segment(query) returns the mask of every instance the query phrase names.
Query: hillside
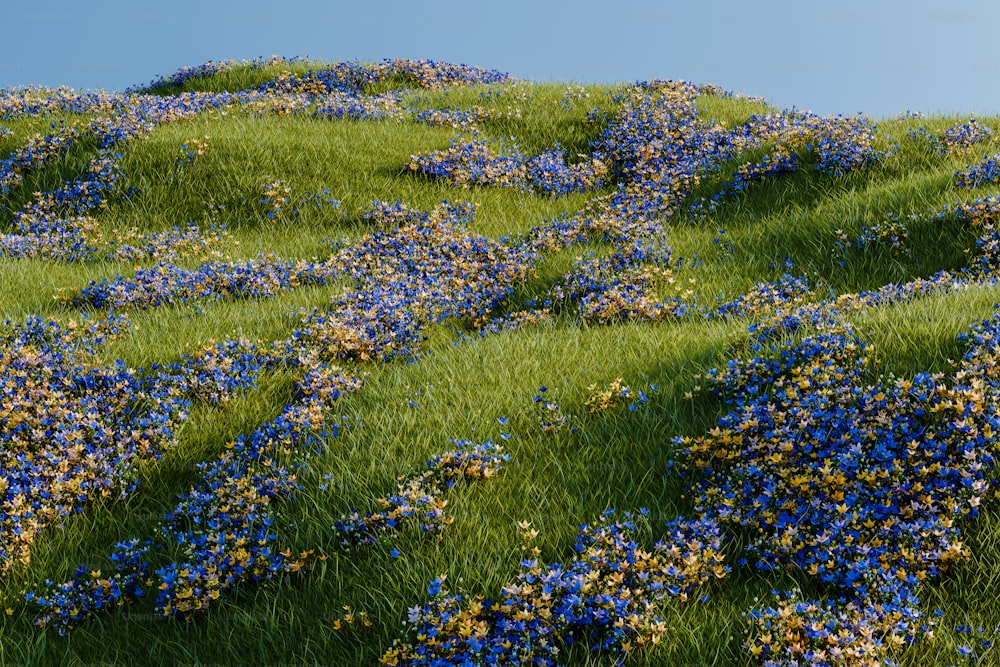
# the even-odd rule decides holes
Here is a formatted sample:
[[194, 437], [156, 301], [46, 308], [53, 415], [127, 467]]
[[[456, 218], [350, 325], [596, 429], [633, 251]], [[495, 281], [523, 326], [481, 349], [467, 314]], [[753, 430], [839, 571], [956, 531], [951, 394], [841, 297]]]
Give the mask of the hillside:
[[0, 90], [0, 496], [0, 664], [503, 664], [910, 665], [993, 664], [1000, 621], [1000, 517], [995, 486], [1000, 426], [1000, 231], [1000, 119], [908, 116], [886, 119], [823, 117], [705, 85], [663, 80], [607, 86], [524, 82], [494, 70], [427, 61], [329, 63], [273, 58], [204, 63], [115, 94], [40, 88]]

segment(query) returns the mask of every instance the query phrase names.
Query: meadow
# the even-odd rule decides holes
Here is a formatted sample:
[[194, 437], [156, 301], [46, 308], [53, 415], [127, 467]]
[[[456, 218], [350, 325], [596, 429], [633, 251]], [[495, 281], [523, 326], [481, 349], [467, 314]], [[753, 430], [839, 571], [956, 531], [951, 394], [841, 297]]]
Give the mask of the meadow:
[[495, 70], [429, 61], [323, 62], [275, 57], [190, 66], [119, 93], [36, 88], [0, 90], [0, 580], [0, 665], [186, 664], [383, 665], [1000, 665], [1000, 494], [996, 491], [1000, 424], [1000, 118], [819, 116], [706, 85], [668, 79], [607, 85], [523, 82]]

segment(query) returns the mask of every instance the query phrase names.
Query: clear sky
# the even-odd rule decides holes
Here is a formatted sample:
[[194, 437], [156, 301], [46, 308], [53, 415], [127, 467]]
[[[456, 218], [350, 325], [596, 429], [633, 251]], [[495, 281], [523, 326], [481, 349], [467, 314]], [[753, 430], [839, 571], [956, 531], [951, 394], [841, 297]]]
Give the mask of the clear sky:
[[259, 56], [303, 56], [327, 61], [426, 58], [499, 69], [521, 78], [538, 81], [617, 82], [665, 78], [717, 84], [736, 92], [761, 96], [782, 108], [793, 106], [823, 114], [861, 112], [879, 118], [907, 111], [953, 114], [1000, 114], [1000, 0], [659, 0], [491, 0], [438, 1], [404, 0], [238, 0], [169, 0], [156, 3], [118, 0], [39, 0], [10, 3], [3, 9], [3, 36], [0, 40], [0, 87], [34, 84], [85, 89], [119, 90], [206, 60], [249, 59]]

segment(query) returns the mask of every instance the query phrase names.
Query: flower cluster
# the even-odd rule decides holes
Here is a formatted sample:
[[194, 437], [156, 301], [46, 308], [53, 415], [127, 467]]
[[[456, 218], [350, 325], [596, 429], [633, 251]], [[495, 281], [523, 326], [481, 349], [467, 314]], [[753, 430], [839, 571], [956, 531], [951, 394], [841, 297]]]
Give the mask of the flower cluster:
[[498, 153], [492, 149], [486, 141], [479, 140], [465, 141], [452, 140], [448, 149], [433, 152], [427, 155], [412, 155], [408, 169], [445, 180], [450, 184], [466, 187], [473, 185], [492, 185], [504, 187], [524, 186], [526, 179], [526, 169], [524, 165], [524, 156], [515, 148], [508, 149], [501, 145], [502, 153]]
[[160, 88], [170, 88], [179, 87], [191, 80], [202, 79], [221, 72], [230, 70], [239, 65], [239, 61], [229, 59], [222, 61], [207, 61], [196, 66], [181, 67], [172, 74], [158, 77], [141, 88], [145, 91], [149, 91]]
[[756, 283], [752, 289], [733, 300], [719, 304], [713, 315], [724, 317], [745, 317], [760, 318], [773, 314], [776, 309], [794, 307], [801, 305], [815, 295], [806, 278], [785, 274], [777, 281]]
[[257, 92], [259, 93], [247, 95], [243, 103], [244, 108], [259, 116], [283, 116], [295, 114], [306, 114], [313, 108], [317, 98], [306, 94], [283, 93], [279, 94], [268, 94]]
[[[668, 524], [665, 538], [648, 550], [638, 542], [636, 519], [628, 514], [616, 522], [610, 509], [596, 524], [581, 527], [574, 546], [575, 558], [568, 562], [543, 565], [533, 558], [523, 559], [517, 579], [503, 588], [500, 601], [478, 598], [466, 600], [443, 589], [444, 576], [432, 581], [427, 591], [431, 598], [426, 604], [409, 610], [410, 629], [406, 640], [398, 640], [381, 658], [382, 665], [556, 665], [562, 647], [579, 641], [593, 651], [617, 653], [620, 657], [657, 642], [668, 632], [665, 624], [657, 615], [658, 602], [669, 596], [685, 599], [691, 591], [710, 580], [723, 577], [729, 569], [723, 563], [719, 527], [710, 521], [676, 521]], [[524, 539], [532, 538], [530, 524], [521, 524]]]
[[434, 126], [442, 126], [475, 131], [480, 123], [500, 117], [499, 112], [492, 108], [484, 107], [480, 105], [474, 105], [468, 109], [434, 108], [425, 110], [415, 111], [413, 116], [414, 120]]
[[348, 605], [343, 605], [342, 608], [345, 613], [333, 621], [332, 628], [337, 631], [360, 628], [368, 628], [372, 626], [372, 622], [369, 620], [368, 613], [363, 610], [355, 613]]
[[182, 258], [196, 258], [208, 255], [218, 257], [222, 255], [218, 248], [231, 237], [224, 226], [212, 226], [205, 231], [193, 223], [184, 228], [177, 226], [168, 231], [150, 233], [141, 235], [134, 229], [120, 236], [119, 240], [108, 242], [106, 258], [118, 261], [130, 261], [153, 258], [167, 262], [177, 261]]
[[[685, 316], [689, 311], [686, 301], [692, 294], [676, 283], [669, 265], [672, 251], [661, 242], [639, 242], [605, 258], [582, 258], [576, 262], [572, 271], [551, 289], [553, 302], [576, 301], [579, 307], [579, 315], [582, 321], [601, 324], [625, 320], [654, 321]], [[665, 301], [658, 298], [658, 292], [671, 287], [675, 296]]]
[[921, 296], [962, 288], [966, 283], [963, 278], [947, 271], [942, 271], [926, 279], [917, 279], [901, 284], [888, 284], [876, 290], [857, 293], [846, 293], [818, 302], [808, 302], [792, 307], [779, 302], [774, 304], [774, 308], [765, 309], [758, 315], [759, 319], [748, 326], [748, 331], [757, 341], [764, 342], [777, 337], [807, 330], [811, 327], [828, 326], [846, 316], [866, 309], [907, 302]]
[[922, 147], [929, 153], [933, 153], [939, 156], [944, 152], [938, 137], [924, 127], [920, 127], [915, 129], [909, 129], [905, 136], [908, 141]]
[[176, 425], [185, 418], [188, 401], [169, 385], [161, 385], [119, 364], [104, 368], [96, 359], [96, 344], [120, 328], [121, 321], [60, 325], [33, 318], [0, 334], [0, 393], [5, 397], [0, 408], [0, 574], [30, 560], [32, 546], [39, 533], [58, 519], [80, 511], [89, 500], [128, 493], [136, 483], [138, 466], [176, 443]]
[[[522, 249], [510, 248], [485, 238], [466, 233], [464, 226], [474, 213], [470, 205], [444, 203], [432, 212], [419, 214], [404, 208], [387, 215], [413, 220], [392, 230], [376, 232], [339, 251], [331, 262], [360, 284], [336, 300], [332, 311], [325, 313], [313, 313], [298, 336], [300, 343], [319, 350], [324, 357], [363, 361], [413, 355], [421, 341], [423, 327], [453, 316], [480, 325], [489, 320], [490, 314], [533, 269], [534, 257]], [[386, 216], [384, 205], [377, 205], [372, 217]]]
[[78, 93], [66, 87], [52, 88], [37, 86], [29, 86], [20, 88], [8, 88], [0, 89], [0, 117], [10, 120], [26, 116], [48, 115], [63, 112], [84, 115], [98, 113], [105, 113], [111, 108], [114, 96], [103, 91], [88, 93]]
[[1000, 197], [989, 196], [969, 202], [960, 202], [944, 208], [935, 215], [936, 219], [943, 220], [956, 217], [980, 235], [975, 242], [975, 250], [970, 251], [972, 264], [971, 271], [974, 275], [985, 277], [996, 276], [1000, 268], [1000, 231], [995, 226], [1000, 219]]
[[968, 167], [955, 173], [956, 186], [967, 188], [975, 188], [981, 185], [1000, 182], [1000, 154], [996, 154], [988, 158], [979, 164]]
[[[295, 560], [289, 551], [277, 551], [271, 504], [274, 498], [294, 492], [295, 476], [276, 460], [295, 449], [313, 449], [326, 432], [323, 411], [345, 391], [356, 389], [360, 383], [353, 377], [342, 375], [334, 368], [312, 364], [299, 388], [303, 403], [285, 409], [284, 413], [246, 438], [239, 437], [217, 461], [201, 464], [204, 478], [185, 495], [176, 509], [168, 514], [160, 536], [180, 544], [185, 558], [157, 569], [151, 580], [157, 592], [156, 611], [168, 616], [198, 613], [225, 599], [238, 583], [248, 580], [258, 581], [301, 569], [315, 554], [305, 553]], [[396, 532], [409, 517], [420, 518], [422, 530], [432, 531], [452, 522], [442, 511], [444, 502], [437, 497], [460, 480], [488, 479], [496, 474], [502, 461], [507, 459], [501, 448], [489, 442], [479, 446], [460, 441], [458, 448], [429, 462], [427, 472], [400, 484], [399, 494], [379, 501], [385, 511], [363, 517], [356, 514], [336, 526], [343, 536], [342, 546], [375, 543], [381, 535]], [[56, 621], [62, 633], [108, 606], [111, 599], [117, 607], [146, 593], [148, 566], [142, 558], [148, 547], [136, 549], [133, 541], [125, 558], [117, 550], [112, 557], [113, 576], [91, 582], [83, 568], [70, 581], [58, 585], [46, 582], [46, 594], [28, 593], [28, 600], [46, 610], [37, 622], [42, 625]]]
[[[738, 359], [707, 374], [715, 392], [734, 406], [706, 436], [681, 439], [688, 460], [702, 474], [696, 485], [698, 513], [740, 530], [749, 537], [746, 556], [756, 569], [794, 568], [811, 576], [844, 599], [837, 610], [807, 606], [798, 611], [802, 633], [833, 632], [843, 639], [837, 650], [867, 653], [872, 632], [880, 638], [879, 648], [913, 641], [921, 614], [915, 593], [922, 582], [946, 570], [964, 554], [957, 519], [976, 515], [988, 491], [994, 456], [993, 435], [1000, 426], [1000, 405], [990, 370], [997, 354], [994, 342], [1000, 317], [975, 329], [975, 342], [951, 385], [938, 376], [919, 374], [913, 378], [873, 382], [866, 372], [868, 348], [846, 324], [821, 325], [817, 334], [779, 348], [777, 354]], [[774, 651], [774, 665], [791, 665], [819, 646], [784, 632], [756, 645], [759, 650]]]
[[599, 158], [582, 156], [583, 160], [573, 165], [567, 165], [565, 152], [557, 143], [556, 147], [526, 160], [525, 166], [528, 185], [533, 190], [553, 196], [558, 196], [576, 192], [586, 192], [600, 188], [604, 183], [604, 179], [607, 174], [607, 168]]
[[[675, 297], [669, 301], [661, 301], [655, 297], [655, 289], [661, 285], [675, 285], [670, 270], [644, 266], [606, 276], [588, 274], [584, 265], [585, 270], [569, 278], [585, 278], [602, 277], [606, 281], [594, 284], [591, 290], [579, 297], [579, 314], [582, 321], [603, 324], [624, 321], [652, 321], [681, 317], [688, 312], [683, 298]], [[681, 286], [674, 286], [676, 291], [681, 292]], [[684, 292], [684, 297], [690, 296], [690, 292]]]
[[730, 153], [737, 153], [758, 147], [769, 141], [774, 147], [758, 162], [749, 162], [740, 165], [731, 179], [723, 184], [711, 198], [703, 198], [691, 204], [691, 213], [696, 219], [714, 212], [725, 199], [746, 192], [752, 185], [773, 177], [797, 171], [803, 159], [815, 160], [815, 169], [830, 175], [839, 175], [867, 167], [886, 156], [887, 152], [874, 150], [876, 127], [870, 120], [862, 116], [847, 118], [836, 116], [819, 117], [808, 112], [790, 111], [780, 115], [752, 116], [744, 123], [733, 130], [723, 143]]
[[599, 389], [596, 384], [589, 385], [587, 389], [590, 394], [588, 398], [584, 403], [590, 413], [599, 413], [614, 409], [625, 401], [631, 400], [632, 396], [632, 391], [630, 387], [623, 384], [622, 378], [618, 377], [606, 389]]
[[155, 573], [158, 593], [155, 601], [157, 611], [167, 616], [186, 615], [204, 610], [226, 598], [230, 591], [243, 581], [260, 581], [303, 566], [276, 549], [277, 536], [271, 527], [275, 519], [270, 506], [276, 497], [289, 495], [295, 490], [295, 477], [289, 467], [279, 462], [298, 452], [308, 452], [318, 447], [323, 436], [332, 434], [336, 426], [326, 419], [325, 412], [342, 393], [357, 389], [361, 383], [356, 377], [342, 373], [334, 367], [314, 365], [300, 383], [302, 400], [289, 406], [275, 419], [261, 426], [248, 436], [237, 438], [218, 459], [201, 464], [201, 480], [184, 495], [176, 508], [167, 515], [163, 536], [174, 540], [182, 548], [183, 558], [158, 569]]
[[215, 404], [228, 402], [234, 395], [255, 388], [261, 373], [277, 367], [285, 360], [271, 350], [264, 350], [246, 341], [229, 340], [218, 344], [204, 346], [185, 356], [180, 362], [159, 367], [159, 384], [173, 383], [190, 399]]
[[491, 318], [480, 327], [480, 334], [499, 333], [503, 331], [513, 331], [526, 326], [532, 326], [554, 322], [554, 316], [548, 307], [542, 307], [516, 311], [497, 318]]
[[845, 119], [839, 116], [829, 117], [819, 117], [807, 114], [795, 117], [793, 136], [797, 133], [803, 133], [806, 138], [806, 149], [812, 151], [817, 157], [817, 170], [833, 175], [839, 175], [863, 168], [884, 157], [884, 153], [875, 150], [874, 145], [876, 125], [861, 115]]
[[993, 131], [989, 126], [980, 124], [973, 118], [967, 122], [956, 124], [944, 132], [940, 140], [941, 149], [943, 154], [960, 155], [969, 153], [975, 144], [983, 143], [992, 137]]
[[281, 218], [283, 214], [283, 206], [288, 203], [291, 188], [284, 180], [278, 179], [271, 182], [265, 182], [262, 186], [262, 198], [259, 202], [265, 206], [267, 217], [272, 221]]
[[[281, 359], [248, 343], [233, 341], [204, 347], [175, 363], [142, 371], [129, 370], [119, 363], [107, 369], [96, 363], [93, 347], [123, 326], [121, 319], [98, 322], [83, 328], [73, 322], [65, 328], [32, 320], [4, 341], [5, 394], [12, 399], [4, 407], [2, 441], [6, 443], [5, 456], [11, 460], [0, 483], [5, 505], [3, 571], [11, 568], [15, 559], [27, 564], [34, 537], [56, 518], [80, 511], [91, 499], [131, 493], [137, 482], [137, 469], [143, 462], [154, 460], [176, 442], [177, 430], [193, 400], [217, 403], [255, 386], [260, 373], [279, 365]], [[19, 363], [6, 364], [7, 356], [18, 352], [23, 358]]]
[[[161, 528], [161, 539], [177, 541], [185, 557], [158, 569], [151, 579], [157, 588], [156, 609], [165, 615], [188, 614], [208, 608], [215, 601], [225, 599], [228, 592], [241, 581], [266, 579], [281, 573], [298, 571], [313, 554], [305, 552], [296, 561], [288, 551], [278, 553], [273, 544], [277, 538], [269, 527], [275, 522], [269, 505], [275, 496], [290, 494], [295, 486], [295, 476], [277, 460], [299, 449], [314, 449], [331, 426], [325, 423], [324, 412], [343, 392], [356, 389], [360, 382], [334, 368], [303, 359], [306, 370], [300, 385], [301, 403], [287, 407], [278, 418], [230, 444], [225, 453], [214, 461], [200, 464], [203, 479], [184, 495], [176, 509], [166, 516], [167, 524]], [[95, 585], [81, 585], [79, 576], [64, 584], [47, 584], [50, 595], [28, 594], [28, 600], [48, 610], [38, 619], [41, 624], [57, 618], [62, 632], [103, 609], [108, 586], [101, 584], [102, 595], [94, 595]], [[191, 359], [181, 374], [193, 392], [209, 390], [208, 399], [229, 388], [219, 386], [220, 376], [243, 377], [243, 385], [252, 384], [260, 367], [251, 368], [247, 379], [247, 368], [232, 363], [233, 358], [260, 360], [253, 351], [234, 356], [233, 342]], [[112, 556], [113, 581], [128, 580], [129, 586], [116, 588], [114, 598], [116, 605], [145, 594], [150, 583], [135, 583], [149, 567], [138, 560], [145, 549], [127, 558]], [[52, 590], [69, 592], [73, 595], [53, 596]]]
[[887, 154], [874, 149], [876, 125], [869, 119], [861, 115], [852, 117], [834, 116], [819, 116], [805, 111], [791, 110], [778, 115], [752, 116], [744, 126], [744, 131], [740, 133], [742, 140], [739, 145], [744, 150], [763, 141], [771, 140], [777, 143], [777, 151], [770, 161], [776, 163], [791, 159], [783, 158], [783, 154], [802, 151], [816, 160], [815, 169], [831, 175], [843, 174], [869, 166]]
[[856, 601], [842, 598], [827, 602], [799, 600], [793, 594], [777, 599], [775, 606], [751, 612], [754, 634], [746, 645], [749, 652], [768, 667], [782, 667], [796, 665], [848, 665], [854, 667], [883, 667], [886, 654], [915, 639], [916, 628], [910, 628], [909, 619], [898, 611], [877, 603], [873, 605], [861, 605]]
[[[103, 463], [116, 466], [105, 482], [92, 475], [90, 483], [76, 483], [78, 504], [94, 493], [107, 494], [107, 487], [126, 484], [141, 457], [157, 458], [160, 444], [147, 433], [157, 427], [159, 440], [175, 439], [176, 424], [187, 415], [180, 413], [169, 423], [161, 416], [169, 410], [181, 411], [194, 399], [217, 403], [256, 385], [260, 372], [282, 363], [282, 359], [247, 343], [230, 341], [204, 348], [174, 364], [155, 368], [144, 374], [135, 373], [130, 386], [119, 380], [120, 389], [131, 392], [129, 421], [111, 412], [111, 417], [129, 435], [113, 434], [122, 441], [121, 447], [129, 447], [128, 438], [142, 438], [143, 448], [124, 461], [107, 460]], [[262, 452], [236, 445], [222, 457], [223, 463], [206, 464], [208, 489], [195, 487], [171, 516], [161, 538], [174, 538], [204, 547], [215, 535], [215, 554], [224, 559], [227, 537], [213, 534], [211, 526], [229, 525], [228, 539], [241, 544], [252, 527], [245, 525], [261, 516], [259, 504], [291, 482], [286, 470], [267, 460], [262, 465], [274, 474], [241, 477], [234, 474], [250, 466], [247, 460], [241, 469], [234, 451], [255, 457]], [[149, 543], [140, 548], [134, 543], [118, 546], [112, 556], [108, 576], [88, 575], [90, 568], [83, 568], [69, 581], [59, 584], [46, 583], [41, 593], [30, 591], [26, 599], [40, 608], [39, 625], [56, 624], [62, 633], [96, 613], [145, 594], [149, 578], [144, 557]], [[304, 382], [311, 382], [307, 401], [333, 401], [340, 391], [357, 387], [357, 381], [321, 366], [307, 371]], [[45, 510], [45, 502], [59, 501], [58, 485], [29, 494], [29, 506]], [[303, 421], [287, 413], [275, 422], [288, 428]], [[115, 408], [106, 394], [100, 409], [109, 412]], [[94, 413], [82, 427], [92, 430], [99, 417]], [[232, 473], [227, 484], [211, 476]], [[156, 405], [156, 410], [136, 410], [146, 402]], [[72, 464], [79, 457], [73, 448], [67, 457]], [[96, 371], [91, 370], [87, 382], [95, 386]], [[190, 518], [198, 528], [184, 531]], [[209, 597], [216, 597], [219, 587], [208, 591]], [[228, 510], [230, 501], [242, 509]], [[197, 559], [205, 554], [189, 550]], [[127, 494], [134, 482], [120, 491]], [[54, 456], [46, 457], [50, 463], [58, 462]], [[264, 534], [264, 543], [272, 540]], [[34, 498], [40, 495], [43, 504]]]
[[566, 87], [559, 102], [560, 107], [564, 109], [571, 109], [578, 104], [591, 98], [591, 94], [585, 86], [579, 85], [571, 85]]
[[611, 212], [619, 216], [644, 220], [672, 214], [706, 170], [719, 163], [724, 155], [724, 131], [707, 126], [698, 119], [695, 103], [697, 90], [684, 82], [655, 81], [625, 89], [620, 96], [620, 107], [596, 143], [595, 149], [608, 166], [611, 176], [622, 181], [608, 205]]
[[772, 176], [793, 172], [798, 168], [798, 159], [797, 154], [788, 152], [786, 148], [780, 147], [773, 152], [765, 156], [760, 162], [743, 164], [737, 170], [733, 178], [730, 188], [733, 192], [743, 192], [753, 183], [760, 181]]
[[207, 134], [202, 139], [194, 138], [181, 145], [180, 150], [181, 155], [178, 160], [179, 164], [183, 165], [193, 163], [207, 154], [209, 146], [210, 138]]
[[275, 296], [278, 292], [308, 285], [327, 285], [338, 279], [340, 272], [330, 263], [296, 262], [264, 256], [257, 259], [233, 263], [219, 262], [204, 263], [194, 269], [184, 269], [172, 264], [160, 264], [152, 268], [138, 270], [132, 278], [119, 277], [91, 282], [89, 286], [72, 290], [60, 295], [60, 299], [78, 306], [86, 304], [97, 308], [110, 309], [137, 308], [146, 309], [167, 304], [227, 298], [259, 299]]
[[428, 89], [439, 89], [458, 86], [486, 86], [511, 81], [509, 75], [495, 70], [431, 60], [398, 59], [384, 62], [373, 68], [383, 78], [398, 76], [419, 86]]
[[149, 569], [144, 557], [149, 548], [149, 544], [140, 544], [138, 540], [117, 543], [111, 556], [114, 573], [105, 577], [100, 570], [90, 570], [81, 566], [68, 581], [58, 584], [46, 580], [42, 594], [31, 591], [26, 594], [26, 600], [44, 610], [36, 622], [41, 627], [56, 627], [60, 635], [65, 635], [71, 629], [101, 611], [122, 606], [129, 600], [142, 596], [144, 585]]
[[[674, 283], [658, 217], [672, 215], [705, 174], [716, 171], [737, 153], [773, 140], [779, 144], [760, 165], [744, 165], [739, 183], [744, 189], [754, 180], [794, 169], [798, 162], [797, 151], [808, 151], [815, 156], [817, 169], [836, 175], [866, 166], [883, 155], [873, 149], [874, 127], [866, 118], [820, 117], [796, 111], [785, 115], [754, 116], [730, 131], [698, 119], [695, 101], [699, 90], [682, 82], [656, 81], [625, 88], [619, 96], [620, 107], [595, 145], [595, 158], [607, 165], [609, 175], [620, 183], [612, 195], [595, 200], [580, 213], [531, 230], [524, 242], [539, 251], [557, 249], [588, 242], [595, 234], [618, 249], [609, 259], [583, 259], [553, 290], [552, 301], [578, 300], [581, 319], [602, 323], [626, 319], [655, 320], [687, 316], [697, 311], [688, 302], [693, 293]], [[659, 293], [671, 287], [674, 294], [664, 300]]]
[[480, 445], [467, 441], [454, 441], [456, 449], [427, 462], [427, 470], [419, 475], [400, 481], [396, 495], [378, 499], [381, 511], [362, 515], [354, 511], [333, 526], [341, 536], [341, 545], [347, 547], [360, 544], [375, 544], [383, 535], [396, 533], [408, 523], [418, 522], [421, 530], [425, 532], [437, 531], [452, 522], [452, 518], [444, 513], [445, 500], [440, 497], [444, 491], [452, 487], [460, 480], [470, 481], [491, 478], [498, 473], [503, 462], [509, 459], [500, 446], [488, 441]]
[[406, 298], [388, 289], [373, 288], [362, 292], [348, 292], [339, 300], [335, 312], [314, 312], [305, 319], [296, 337], [299, 344], [309, 349], [316, 349], [323, 359], [359, 362], [386, 361], [394, 357], [413, 358], [422, 341], [422, 323], [409, 308], [410, 304]]
[[[692, 294], [675, 285], [669, 268], [671, 252], [663, 238], [660, 217], [672, 215], [704, 172], [717, 168], [727, 157], [731, 149], [749, 130], [742, 128], [730, 135], [719, 128], [708, 127], [698, 119], [694, 102], [698, 91], [685, 83], [662, 81], [625, 88], [619, 96], [620, 107], [595, 145], [591, 159], [598, 162], [618, 184], [612, 194], [596, 198], [578, 214], [557, 219], [530, 230], [524, 238], [507, 242], [535, 253], [585, 244], [594, 239], [613, 244], [615, 251], [607, 258], [582, 258], [552, 291], [551, 302], [559, 304], [576, 300], [582, 320], [603, 323], [632, 319], [653, 320], [682, 316], [691, 312], [685, 300]], [[664, 301], [659, 298], [659, 292], [673, 286], [674, 295]]]
[[861, 251], [878, 248], [888, 250], [892, 257], [899, 257], [908, 256], [912, 253], [909, 244], [909, 221], [917, 219], [916, 215], [909, 216], [909, 220], [902, 220], [896, 215], [888, 214], [884, 222], [862, 228], [857, 238], [852, 241], [847, 233], [840, 229], [836, 230], [837, 239], [834, 243], [833, 249], [836, 254], [841, 256], [840, 265], [846, 265], [848, 255], [855, 250]]
[[[428, 217], [427, 213], [411, 207], [398, 200], [394, 203], [383, 201], [374, 201], [370, 209], [362, 213], [362, 219], [371, 224], [376, 228], [393, 229], [405, 224], [417, 223]], [[439, 209], [438, 213], [431, 213], [439, 215], [445, 212]]]
[[911, 250], [908, 244], [909, 238], [909, 229], [907, 223], [899, 220], [898, 216], [891, 216], [881, 223], [863, 228], [856, 242], [856, 247], [861, 249], [872, 246], [879, 246], [888, 248], [893, 256], [909, 255]]
[[338, 92], [358, 96], [365, 94], [378, 84], [392, 83], [433, 90], [457, 86], [488, 85], [509, 81], [508, 75], [497, 71], [457, 64], [424, 60], [397, 59], [384, 61], [371, 65], [366, 65], [356, 62], [341, 62], [318, 69], [311, 69], [302, 75], [284, 74], [262, 87], [263, 90], [285, 93], [302, 93], [315, 96]]
[[401, 120], [407, 117], [401, 106], [402, 94], [396, 90], [376, 95], [361, 95], [338, 91], [325, 94], [315, 98], [312, 114], [319, 118], [338, 119], [343, 118], [357, 120], [381, 120], [386, 119]]
[[315, 193], [307, 191], [300, 196], [293, 197], [293, 188], [283, 179], [270, 179], [261, 185], [261, 198], [257, 201], [260, 206], [256, 209], [270, 223], [282, 222], [286, 223], [299, 220], [304, 211], [323, 211], [328, 209], [332, 211], [338, 211], [340, 207], [340, 200], [333, 198], [328, 189]]
[[468, 187], [472, 185], [490, 185], [504, 187], [515, 187], [555, 196], [576, 192], [586, 192], [603, 186], [607, 168], [598, 157], [588, 158], [574, 165], [567, 165], [565, 152], [559, 146], [530, 158], [523, 155], [516, 147], [508, 148], [502, 145], [499, 153], [493, 150], [487, 142], [482, 140], [460, 141], [453, 140], [448, 149], [411, 157], [409, 169], [431, 176], [441, 178], [453, 185]]

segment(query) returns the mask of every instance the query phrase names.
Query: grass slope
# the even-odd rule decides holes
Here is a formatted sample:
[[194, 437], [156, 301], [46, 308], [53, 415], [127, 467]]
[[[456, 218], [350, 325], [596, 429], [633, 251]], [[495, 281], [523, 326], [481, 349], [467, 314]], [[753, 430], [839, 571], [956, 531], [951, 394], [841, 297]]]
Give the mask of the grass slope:
[[[374, 664], [406, 627], [407, 609], [425, 603], [428, 581], [444, 573], [454, 592], [492, 597], [516, 577], [522, 555], [518, 522], [531, 521], [543, 563], [569, 559], [576, 527], [610, 509], [650, 508], [650, 545], [666, 522], [692, 507], [684, 480], [665, 474], [679, 452], [674, 437], [705, 434], [724, 409], [712, 398], [685, 399], [707, 369], [725, 364], [734, 344], [746, 339], [748, 319], [588, 325], [566, 311], [549, 323], [481, 337], [456, 320], [434, 326], [418, 360], [363, 365], [364, 387], [339, 399], [336, 418], [345, 426], [299, 474], [300, 491], [281, 505], [280, 543], [295, 552], [314, 549], [328, 558], [303, 577], [240, 587], [234, 599], [189, 622], [168, 620], [154, 613], [148, 600], [82, 625], [67, 638], [36, 628], [22, 593], [46, 580], [64, 581], [80, 563], [106, 568], [109, 544], [152, 532], [198, 476], [197, 462], [217, 456], [233, 438], [275, 417], [293, 395], [292, 379], [280, 371], [264, 375], [258, 387], [217, 406], [195, 405], [174, 450], [141, 468], [138, 489], [124, 500], [100, 499], [41, 533], [29, 562], [0, 581], [0, 664]], [[362, 214], [376, 201], [400, 202], [427, 211], [445, 199], [478, 204], [473, 231], [492, 238], [517, 233], [583, 207], [592, 194], [549, 197], [512, 188], [456, 187], [407, 169], [411, 155], [441, 150], [472, 131], [405, 120], [322, 119], [300, 114], [261, 116], [248, 108], [209, 111], [160, 127], [121, 146], [122, 186], [138, 193], [93, 214], [111, 235], [158, 233], [180, 225], [224, 225], [227, 231], [212, 251], [226, 260], [252, 259], [265, 252], [287, 259], [325, 258], [334, 242], [351, 243], [371, 230]], [[879, 121], [875, 148], [896, 151], [870, 168], [835, 177], [805, 169], [758, 183], [703, 217], [687, 216], [689, 205], [720, 190], [740, 165], [767, 152], [750, 153], [705, 177], [663, 227], [677, 261], [673, 277], [708, 307], [789, 273], [806, 276], [819, 293], [869, 290], [966, 266], [976, 232], [932, 214], [957, 201], [1000, 194], [996, 184], [956, 190], [953, 173], [999, 150], [1000, 120], [978, 119], [995, 133], [965, 154], [941, 155], [917, 128], [939, 137], [965, 118], [906, 118]], [[201, 344], [229, 339], [268, 341], [287, 338], [300, 323], [298, 311], [327, 307], [345, 283], [282, 292], [276, 298], [183, 303], [131, 313], [132, 329], [100, 350], [102, 360], [140, 367], [173, 362]], [[570, 156], [587, 151], [619, 104], [610, 87], [517, 83], [498, 86], [407, 92], [407, 99], [421, 109], [493, 107], [498, 114], [477, 124], [478, 138], [515, 140], [527, 156], [561, 143]], [[669, 598], [658, 612], [667, 625], [663, 643], [630, 657], [629, 664], [753, 665], [754, 657], [742, 647], [751, 626], [746, 614], [775, 590], [823, 591], [803, 573], [737, 571], [700, 589], [692, 602]], [[368, 548], [340, 549], [334, 524], [353, 509], [376, 510], [376, 499], [393, 493], [398, 479], [449, 448], [452, 439], [501, 440], [512, 459], [495, 480], [453, 488], [446, 496], [454, 523], [437, 537], [406, 529], [396, 539]], [[867, 310], [851, 317], [876, 354], [872, 374], [950, 373], [966, 348], [955, 336], [994, 312], [1000, 289], [984, 285]], [[903, 666], [957, 663], [956, 647], [978, 640], [955, 627], [1000, 628], [1000, 517], [995, 499], [963, 527], [968, 557], [953, 570], [921, 587], [924, 612], [944, 611], [934, 635], [895, 656]], [[27, 316], [80, 320], [81, 310], [54, 298], [59, 292], [157, 265], [157, 258], [66, 263], [44, 259], [0, 257], [0, 320], [21, 321]], [[84, 143], [27, 177], [23, 186], [1, 197], [0, 233], [15, 230], [14, 214], [40, 192], [78, 176], [97, 147]], [[316, 64], [279, 62], [232, 69], [150, 89], [158, 95], [246, 89]], [[546, 254], [533, 281], [518, 288], [505, 307], [513, 312], [526, 298], [543, 297], [583, 252], [608, 253], [605, 244]], [[9, 154], [54, 122], [82, 122], [86, 115], [61, 112], [1, 120], [0, 156]], [[764, 102], [706, 93], [698, 101], [701, 117], [729, 127], [771, 110]], [[268, 218], [263, 189], [280, 179], [296, 202], [326, 191], [340, 206], [303, 205], [299, 217]], [[635, 410], [588, 411], [589, 386], [606, 387], [617, 378], [649, 398]], [[878, 242], [863, 248], [837, 246], [891, 217], [910, 220], [906, 254]], [[543, 433], [540, 387], [573, 427]], [[574, 647], [560, 657], [570, 664], [605, 664], [613, 658]], [[206, 144], [205, 155], [185, 164], [181, 145]], [[196, 267], [204, 257], [177, 260], [181, 266]]]

